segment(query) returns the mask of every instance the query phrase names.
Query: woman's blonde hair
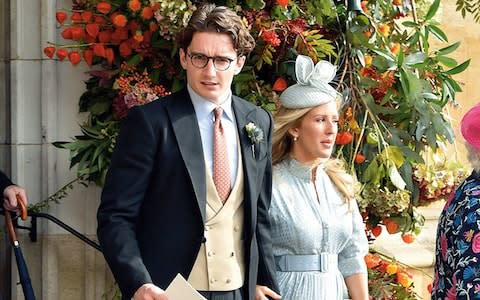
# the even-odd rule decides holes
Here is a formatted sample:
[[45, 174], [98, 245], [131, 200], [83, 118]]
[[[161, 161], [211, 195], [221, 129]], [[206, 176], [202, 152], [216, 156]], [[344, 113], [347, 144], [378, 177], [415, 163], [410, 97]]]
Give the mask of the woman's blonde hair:
[[[288, 158], [293, 146], [293, 137], [289, 134], [289, 129], [299, 126], [305, 116], [312, 108], [294, 109], [289, 109], [281, 106], [274, 114], [274, 121], [275, 125], [272, 142], [272, 158], [273, 166]], [[347, 202], [354, 199], [354, 181], [352, 176], [345, 171], [344, 163], [338, 159], [330, 158], [324, 164], [325, 171], [343, 197]]]
[[467, 157], [472, 167], [476, 172], [480, 172], [480, 150], [476, 148], [467, 142], [465, 142], [465, 144], [467, 151]]

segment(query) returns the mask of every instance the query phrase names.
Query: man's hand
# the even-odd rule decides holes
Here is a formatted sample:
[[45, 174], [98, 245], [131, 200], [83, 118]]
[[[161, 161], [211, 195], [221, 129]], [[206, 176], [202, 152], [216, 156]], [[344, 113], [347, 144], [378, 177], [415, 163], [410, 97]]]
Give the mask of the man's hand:
[[[265, 286], [257, 285], [256, 288], [255, 295], [255, 300], [266, 300], [270, 299], [279, 300], [281, 299], [281, 296], [269, 288]], [[267, 297], [268, 295], [268, 299]]]
[[133, 300], [169, 300], [169, 299], [166, 294], [165, 291], [153, 284], [147, 283], [149, 284], [144, 284], [136, 291], [134, 295]]
[[27, 197], [25, 189], [19, 186], [15, 185], [11, 185], [7, 187], [6, 187], [3, 192], [3, 199], [4, 207], [9, 210], [16, 210], [18, 207], [17, 199], [17, 195], [21, 197], [24, 201], [26, 206], [28, 200]]

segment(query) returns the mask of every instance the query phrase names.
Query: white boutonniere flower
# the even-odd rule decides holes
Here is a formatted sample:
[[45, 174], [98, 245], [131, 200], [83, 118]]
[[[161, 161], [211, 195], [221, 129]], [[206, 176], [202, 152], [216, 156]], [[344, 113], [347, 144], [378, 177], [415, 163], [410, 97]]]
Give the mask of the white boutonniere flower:
[[251, 146], [252, 152], [253, 157], [255, 158], [255, 144], [257, 144], [263, 141], [264, 135], [262, 129], [258, 128], [253, 122], [249, 122], [245, 127], [245, 129], [250, 140], [252, 144]]

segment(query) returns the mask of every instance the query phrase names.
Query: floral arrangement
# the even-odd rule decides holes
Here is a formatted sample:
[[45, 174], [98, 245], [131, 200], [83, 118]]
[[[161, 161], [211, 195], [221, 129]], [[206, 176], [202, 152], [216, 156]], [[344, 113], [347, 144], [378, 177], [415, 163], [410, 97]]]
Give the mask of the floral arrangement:
[[[417, 206], [442, 198], [459, 183], [458, 166], [452, 163], [442, 165], [429, 158], [430, 153], [438, 153], [441, 144], [454, 142], [453, 131], [444, 107], [455, 102], [455, 96], [462, 86], [452, 77], [466, 70], [470, 61], [460, 63], [448, 56], [459, 47], [459, 43], [450, 44], [435, 18], [441, 0], [355, 0], [341, 1], [321, 0], [226, 0], [213, 2], [231, 7], [242, 17], [256, 41], [256, 47], [250, 55], [241, 73], [235, 77], [232, 88], [235, 94], [272, 111], [278, 106], [278, 94], [295, 82], [294, 63], [297, 54], [309, 55], [315, 62], [325, 59], [339, 66], [335, 84], [344, 99], [336, 144], [335, 156], [345, 161], [349, 171], [359, 181], [358, 200], [370, 236], [375, 237], [384, 227], [390, 233], [401, 232], [405, 242], [411, 242], [421, 229], [424, 219], [416, 210]], [[73, 0], [71, 9], [57, 11], [56, 17], [64, 43], [50, 42], [44, 50], [46, 56], [59, 61], [67, 60], [74, 66], [84, 61], [90, 68], [85, 92], [80, 98], [79, 111], [88, 113], [89, 118], [81, 127], [82, 133], [71, 141], [55, 142], [55, 146], [67, 149], [71, 152], [71, 167], [76, 167], [81, 179], [103, 185], [121, 122], [130, 107], [152, 101], [184, 87], [185, 77], [179, 64], [175, 34], [188, 20], [199, 1], [167, 0]], [[259, 138], [254, 128], [246, 128], [253, 143]], [[431, 39], [437, 39], [438, 49], [431, 46]], [[376, 277], [391, 281], [392, 275]]]
[[370, 296], [371, 299], [393, 299], [412, 300], [419, 299], [419, 297], [414, 291], [414, 283], [411, 275], [407, 270], [405, 266], [397, 262], [392, 258], [383, 255], [378, 253], [368, 253], [365, 257], [365, 261], [367, 266], [369, 278]]
[[414, 181], [418, 184], [419, 189], [418, 206], [427, 205], [434, 201], [441, 200], [447, 200], [450, 195], [455, 189], [468, 175], [468, 173], [464, 166], [457, 161], [448, 159], [446, 155], [445, 147], [441, 147], [434, 151], [432, 149], [428, 149], [423, 153], [424, 163], [416, 165], [414, 169], [413, 176]]

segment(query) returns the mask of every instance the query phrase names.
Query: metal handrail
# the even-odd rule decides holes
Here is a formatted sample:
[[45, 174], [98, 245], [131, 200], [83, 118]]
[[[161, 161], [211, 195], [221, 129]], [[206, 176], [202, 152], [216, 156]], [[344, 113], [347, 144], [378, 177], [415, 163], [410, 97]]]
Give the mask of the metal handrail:
[[[95, 249], [101, 252], [101, 246], [97, 242], [90, 239], [73, 228], [54, 216], [46, 213], [36, 212], [29, 212], [28, 214], [31, 218], [30, 222], [31, 226], [23, 226], [18, 224], [18, 219], [15, 217], [14, 224], [15, 227], [21, 229], [28, 230], [30, 239], [33, 243], [37, 241], [37, 218], [44, 218], [51, 221], [70, 233], [84, 242]], [[3, 209], [0, 209], [0, 213], [3, 214]]]

